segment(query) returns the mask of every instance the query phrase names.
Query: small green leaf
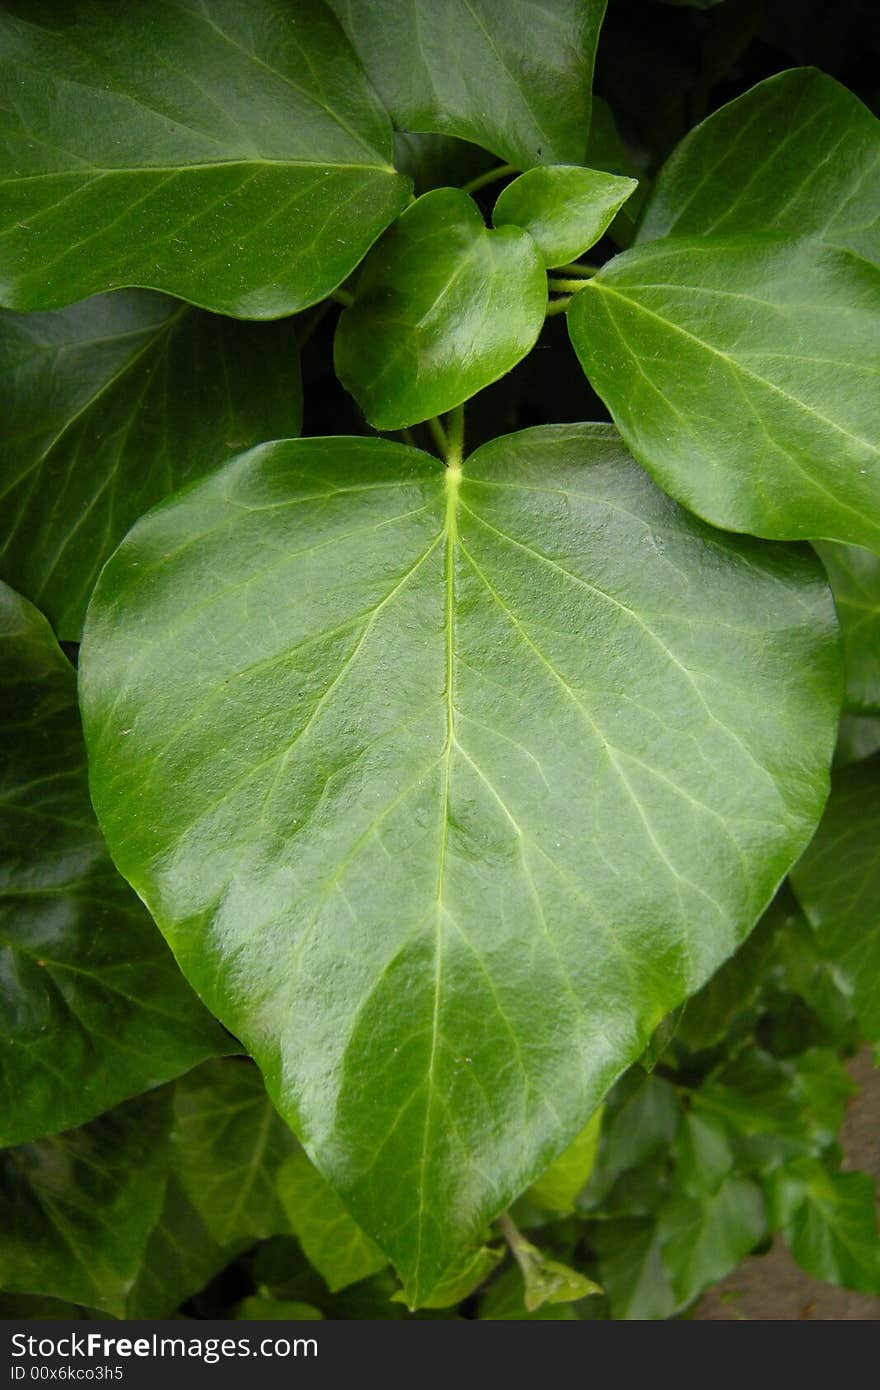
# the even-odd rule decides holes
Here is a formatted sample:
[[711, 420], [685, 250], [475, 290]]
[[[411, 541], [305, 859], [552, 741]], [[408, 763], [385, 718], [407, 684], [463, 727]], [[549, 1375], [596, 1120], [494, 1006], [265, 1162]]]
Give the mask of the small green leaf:
[[590, 1238], [599, 1255], [599, 1270], [603, 1288], [608, 1297], [613, 1318], [621, 1320], [660, 1320], [670, 1318], [676, 1311], [677, 1301], [664, 1266], [656, 1222], [651, 1218], [621, 1218], [598, 1223]]
[[866, 1293], [880, 1294], [880, 1236], [877, 1225], [875, 1183], [868, 1175], [856, 1172], [831, 1173], [818, 1161], [803, 1160], [788, 1168], [781, 1176], [780, 1201], [783, 1219], [783, 1233], [793, 1255], [800, 1265], [816, 1278]]
[[544, 321], [548, 293], [543, 264], [533, 240], [516, 227], [487, 231], [477, 205], [461, 189], [438, 189], [419, 198], [387, 233], [368, 258], [359, 277], [355, 302], [340, 317], [335, 343], [336, 373], [358, 401], [371, 424], [382, 431], [402, 428], [450, 410], [510, 370], [534, 345]]
[[710, 116], [681, 142], [658, 175], [637, 236], [640, 243], [671, 236], [709, 235], [723, 237], [740, 233], [780, 232], [795, 237], [816, 236], [875, 259], [880, 255], [880, 123], [849, 90], [816, 69], [801, 68], [773, 75]]
[[823, 955], [833, 963], [838, 977], [852, 995], [854, 1009], [869, 1042], [880, 1042], [880, 861], [876, 852], [880, 830], [880, 757], [875, 756], [834, 771], [831, 796], [815, 837], [792, 873], [792, 885], [815, 932]]
[[536, 1182], [528, 1190], [527, 1197], [538, 1206], [552, 1212], [569, 1213], [575, 1209], [575, 1200], [589, 1178], [595, 1163], [601, 1135], [603, 1110], [600, 1106], [580, 1133]]
[[634, 248], [608, 263], [574, 298], [567, 314], [572, 342], [592, 386], [606, 402], [631, 451], [663, 488], [694, 512], [720, 526], [778, 538], [820, 537], [855, 542], [880, 551], [880, 449], [877, 442], [874, 382], [880, 366], [880, 336], [876, 330], [880, 272], [859, 257], [811, 238], [799, 241], [766, 234], [670, 239]]
[[595, 53], [606, 0], [551, 0], [541, 8], [521, 0], [407, 0], [329, 0], [378, 91], [398, 127], [411, 131], [432, 131], [462, 137], [522, 169], [541, 163], [583, 162], [590, 121], [590, 96]]
[[268, 438], [298, 434], [301, 416], [301, 393], [296, 342], [291, 323], [255, 326], [221, 318], [147, 291], [124, 291], [92, 298], [65, 310], [31, 315], [0, 314], [0, 498], [0, 575], [44, 610], [60, 639], [78, 640], [87, 601], [101, 567], [132, 522], [163, 496], [249, 445]]
[[493, 219], [494, 226], [513, 225], [526, 230], [538, 246], [547, 267], [561, 266], [576, 259], [598, 241], [622, 206], [639, 185], [635, 180], [576, 166], [543, 166], [528, 171], [512, 182], [502, 191], [495, 205]]
[[478, 1315], [480, 1320], [579, 1320], [578, 1310], [570, 1303], [550, 1304], [546, 1303], [533, 1310], [527, 1309], [524, 1302], [523, 1280], [519, 1268], [511, 1263], [491, 1285], [480, 1304]]
[[657, 491], [605, 425], [535, 428], [484, 446], [454, 470], [418, 451], [373, 438], [278, 441], [248, 453], [141, 519], [105, 568], [90, 607], [79, 667], [94, 799], [117, 862], [154, 912], [189, 978], [259, 1060], [274, 1100], [356, 1219], [396, 1263], [411, 1303], [420, 1302], [487, 1225], [573, 1140], [621, 1070], [639, 1055], [654, 1028], [736, 948], [811, 835], [823, 804], [837, 713], [840, 655], [830, 594], [813, 553], [712, 532]]
[[686, 1192], [696, 1196], [716, 1193], [731, 1173], [734, 1165], [734, 1157], [729, 1140], [729, 1133], [725, 1124], [713, 1115], [691, 1109], [684, 1114], [674, 1149], [675, 1175], [676, 1183]]
[[516, 1228], [509, 1216], [500, 1217], [500, 1223], [521, 1272], [523, 1283], [523, 1300], [527, 1311], [532, 1312], [546, 1304], [569, 1303], [603, 1291], [601, 1287], [585, 1275], [550, 1257], [526, 1239]]
[[148, 914], [114, 868], [105, 847], [89, 799], [74, 669], [61, 651], [45, 619], [26, 601], [0, 582], [0, 729], [4, 750], [0, 803], [0, 1055], [0, 1145], [16, 1144], [79, 1125], [121, 1101], [179, 1075], [207, 1057], [235, 1047], [189, 988]]
[[844, 643], [846, 674], [845, 708], [854, 714], [880, 715], [880, 557], [863, 548], [819, 542], [816, 548], [825, 566], [834, 596]]
[[106, 0], [13, 0], [0, 15], [0, 102], [3, 140], [0, 173], [4, 187], [0, 303], [19, 310], [56, 308], [98, 291], [133, 285], [163, 290], [209, 309], [246, 318], [276, 318], [315, 303], [342, 282], [407, 201], [408, 183], [393, 170], [390, 124], [335, 21], [317, 0], [249, 0], [243, 7], [220, 0], [153, 0], [147, 10]]
[[278, 1190], [290, 1224], [311, 1264], [319, 1271], [332, 1293], [383, 1269], [389, 1259], [357, 1224], [334, 1191], [309, 1161], [300, 1149], [287, 1159], [278, 1176]]
[[250, 1296], [237, 1305], [232, 1315], [235, 1319], [254, 1320], [274, 1320], [293, 1321], [322, 1319], [323, 1315], [320, 1310], [308, 1304], [300, 1302], [275, 1300], [259, 1296]]
[[754, 1181], [730, 1175], [714, 1190], [705, 1190], [696, 1195], [679, 1191], [666, 1205], [658, 1217], [657, 1234], [664, 1269], [679, 1309], [684, 1308], [707, 1286], [727, 1275], [766, 1234], [766, 1212], [761, 1190]]
[[127, 1295], [137, 1275], [149, 1235], [159, 1217], [165, 1193], [171, 1121], [171, 1091], [166, 1088], [130, 1101], [80, 1129], [0, 1152], [0, 1287], [9, 1292], [43, 1294], [102, 1310], [114, 1316], [125, 1316]]
[[[428, 1309], [441, 1309], [454, 1306], [474, 1292], [489, 1276], [504, 1257], [504, 1247], [479, 1246], [454, 1265], [419, 1306]], [[393, 1301], [406, 1303], [405, 1293], [401, 1290], [393, 1295]]]

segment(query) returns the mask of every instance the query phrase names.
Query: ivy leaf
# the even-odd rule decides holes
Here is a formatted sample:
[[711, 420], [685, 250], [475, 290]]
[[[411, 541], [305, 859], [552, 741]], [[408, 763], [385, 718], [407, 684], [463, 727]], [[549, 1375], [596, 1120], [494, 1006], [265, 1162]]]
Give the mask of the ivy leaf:
[[80, 670], [94, 800], [117, 862], [155, 914], [188, 976], [259, 1061], [274, 1099], [322, 1173], [401, 1272], [411, 1305], [424, 1298], [485, 1225], [564, 1149], [663, 1017], [701, 984], [745, 935], [812, 832], [824, 799], [837, 710], [839, 670], [833, 605], [813, 553], [714, 533], [660, 494], [623, 451], [609, 426], [544, 427], [494, 441], [452, 470], [416, 450], [374, 439], [287, 440], [256, 448], [139, 521], [107, 566], [89, 609]]
[[842, 983], [851, 993], [855, 1012], [869, 1042], [880, 1042], [880, 862], [876, 853], [880, 827], [880, 756], [875, 756], [839, 769], [833, 775], [831, 796], [816, 835], [792, 874], [792, 885], [815, 932], [822, 952], [833, 964]]
[[287, 1158], [278, 1175], [278, 1189], [289, 1223], [310, 1263], [322, 1276], [332, 1293], [385, 1268], [388, 1258], [356, 1223], [334, 1191], [300, 1149]]
[[493, 226], [514, 225], [526, 230], [538, 246], [547, 267], [562, 266], [576, 259], [598, 241], [626, 201], [638, 187], [636, 180], [577, 166], [545, 166], [529, 170], [506, 186], [497, 199], [493, 213]]
[[854, 255], [811, 239], [796, 241], [774, 235], [668, 239], [633, 249], [614, 259], [575, 296], [568, 312], [571, 340], [592, 386], [603, 397], [632, 452], [664, 488], [695, 513], [721, 526], [776, 538], [825, 537], [880, 549], [880, 449], [877, 445], [873, 382], [880, 367], [876, 306], [880, 289], [880, 272]]
[[587, 1182], [594, 1166], [601, 1137], [603, 1110], [600, 1106], [580, 1133], [537, 1181], [531, 1186], [526, 1195], [528, 1199], [546, 1210], [566, 1214], [574, 1211], [576, 1198]]
[[127, 1296], [125, 1317], [146, 1318], [166, 1317], [213, 1278], [235, 1257], [255, 1241], [290, 1229], [275, 1189], [282, 1164], [296, 1143], [272, 1106], [257, 1068], [238, 1059], [207, 1063], [177, 1082], [173, 1090], [174, 1127], [168, 1153], [168, 1181], [164, 1202], [139, 1265], [137, 1279]]
[[41, 314], [0, 314], [0, 411], [2, 415], [0, 566], [4, 578], [42, 608], [61, 639], [78, 640], [86, 605], [100, 568], [134, 520], [165, 495], [245, 447], [263, 439], [298, 434], [302, 415], [297, 344], [290, 323], [254, 326], [224, 319], [147, 291], [124, 291], [92, 298], [68, 309]]
[[512, 1263], [503, 1271], [498, 1279], [494, 1280], [480, 1304], [478, 1316], [480, 1320], [579, 1320], [579, 1313], [571, 1303], [544, 1304], [533, 1310], [527, 1309], [524, 1302], [522, 1274], [516, 1266]]
[[880, 557], [860, 547], [821, 543], [816, 546], [825, 567], [834, 595], [844, 643], [846, 674], [845, 708], [853, 713], [873, 715], [880, 714]]
[[655, 1221], [651, 1218], [621, 1218], [598, 1223], [591, 1237], [599, 1255], [602, 1285], [609, 1299], [613, 1317], [619, 1320], [662, 1320], [672, 1317], [676, 1310], [676, 1299], [663, 1263], [661, 1248]]
[[9, 1292], [44, 1294], [101, 1310], [114, 1316], [125, 1316], [127, 1293], [135, 1279], [149, 1235], [159, 1215], [164, 1198], [171, 1117], [169, 1090], [164, 1089], [131, 1101], [79, 1129], [0, 1152], [0, 1287]]
[[677, 1310], [686, 1307], [710, 1284], [724, 1277], [766, 1235], [766, 1215], [761, 1189], [754, 1181], [730, 1175], [714, 1190], [705, 1190], [698, 1195], [679, 1191], [667, 1204], [658, 1218], [657, 1237], [662, 1254], [663, 1267], [673, 1292]]
[[487, 231], [477, 205], [462, 189], [437, 189], [419, 198], [387, 233], [368, 258], [359, 277], [355, 302], [340, 318], [335, 341], [335, 371], [376, 429], [390, 430], [402, 428], [450, 410], [510, 370], [533, 347], [543, 325], [547, 303], [547, 287], [542, 259], [531, 237], [516, 227]]
[[864, 1173], [831, 1173], [816, 1159], [791, 1164], [780, 1176], [777, 1197], [786, 1242], [798, 1263], [816, 1278], [866, 1293], [880, 1294], [880, 1238], [878, 1234], [874, 1180]]
[[[503, 1248], [483, 1245], [477, 1247], [463, 1258], [460, 1264], [453, 1265], [441, 1281], [426, 1298], [421, 1306], [427, 1309], [441, 1309], [455, 1306], [479, 1288], [503, 1259], [505, 1252]], [[405, 1296], [402, 1290], [393, 1295], [393, 1301], [406, 1302]]]
[[443, 0], [415, 0], [403, 6], [396, 0], [329, 0], [397, 127], [412, 131], [431, 131], [464, 138], [522, 169], [541, 163], [583, 163], [590, 120], [590, 96], [595, 53], [606, 0], [551, 0], [539, 10], [526, 0]]
[[856, 97], [833, 79], [814, 69], [803, 67], [774, 75], [711, 115], [682, 141], [659, 173], [637, 234], [640, 243], [670, 236], [728, 236], [739, 233], [780, 232], [795, 237], [815, 235], [877, 261], [880, 255], [880, 123]]
[[527, 1312], [533, 1312], [545, 1305], [574, 1302], [588, 1296], [603, 1293], [602, 1288], [584, 1274], [549, 1256], [526, 1239], [507, 1216], [502, 1216], [501, 1221], [512, 1252], [520, 1269], [523, 1282], [523, 1301]]
[[0, 17], [0, 85], [3, 113], [0, 171], [4, 185], [1, 300], [19, 310], [55, 308], [101, 290], [134, 285], [163, 290], [215, 311], [245, 318], [277, 318], [320, 300], [348, 276], [367, 249], [406, 203], [408, 182], [393, 171], [390, 124], [333, 18], [317, 0], [298, 0], [295, 14], [284, 0], [250, 0], [245, 8], [214, 0], [155, 0], [147, 12], [106, 0], [13, 0]]
[[112, 865], [90, 805], [74, 670], [59, 648], [44, 618], [24, 599], [0, 583], [0, 725], [4, 749], [0, 814], [0, 1001], [4, 1022], [0, 1037], [0, 1145], [11, 1145], [74, 1127], [127, 1098], [178, 1075], [210, 1055], [230, 1050], [230, 1042], [187, 986], [154, 923]]

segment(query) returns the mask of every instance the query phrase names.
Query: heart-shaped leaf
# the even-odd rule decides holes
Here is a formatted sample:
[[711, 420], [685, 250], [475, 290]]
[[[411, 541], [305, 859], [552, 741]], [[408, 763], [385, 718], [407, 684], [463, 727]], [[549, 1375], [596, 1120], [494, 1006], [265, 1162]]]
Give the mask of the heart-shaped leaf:
[[330, 0], [369, 76], [400, 129], [456, 135], [488, 149], [522, 170], [540, 163], [582, 162], [586, 153], [594, 56], [607, 0], [551, 0], [540, 7], [526, 0], [388, 0]]
[[532, 238], [515, 226], [488, 231], [476, 204], [462, 189], [436, 189], [417, 200], [387, 233], [368, 258], [359, 277], [355, 302], [340, 318], [335, 341], [335, 363], [338, 376], [355, 397], [372, 425], [384, 431], [402, 428], [450, 410], [506, 373], [531, 350], [543, 325], [547, 303], [547, 286], [542, 259]]
[[871, 1294], [880, 1294], [880, 1239], [877, 1222], [875, 1181], [867, 1174], [858, 1172], [831, 1173], [817, 1159], [802, 1159], [784, 1168], [777, 1177], [777, 1200], [786, 1241], [799, 1264], [816, 1278]]
[[538, 246], [547, 267], [561, 266], [576, 259], [598, 241], [622, 206], [638, 186], [636, 180], [577, 166], [545, 166], [528, 171], [510, 183], [499, 196], [493, 212], [494, 226], [514, 225], [526, 230]]
[[776, 235], [673, 238], [640, 246], [614, 259], [577, 294], [568, 311], [571, 340], [592, 386], [603, 397], [633, 454], [669, 492], [697, 514], [721, 526], [777, 538], [824, 537], [880, 549], [880, 474], [875, 385], [880, 366], [877, 305], [880, 300], [880, 272], [857, 256], [814, 239], [795, 241]]
[[243, 6], [219, 0], [152, 0], [148, 7], [98, 0], [11, 0], [0, 16], [0, 171], [5, 193], [0, 229], [0, 302], [14, 309], [55, 308], [101, 290], [134, 285], [164, 290], [204, 307], [246, 318], [277, 318], [323, 298], [349, 274], [372, 242], [406, 204], [408, 183], [393, 170], [390, 125], [336, 22], [319, 0], [250, 0]]
[[190, 979], [257, 1057], [273, 1097], [320, 1170], [401, 1271], [410, 1303], [418, 1303], [492, 1217], [561, 1153], [665, 1014], [703, 983], [748, 931], [813, 830], [825, 798], [839, 696], [839, 655], [831, 597], [813, 553], [715, 533], [660, 494], [626, 455], [610, 426], [545, 427], [494, 441], [448, 471], [422, 452], [374, 439], [311, 439], [270, 444], [246, 454], [140, 521], [105, 568], [88, 615], [80, 668], [94, 800], [118, 865], [149, 904]]
[[777, 73], [713, 114], [684, 139], [665, 164], [656, 181], [637, 235], [640, 243], [669, 236], [722, 235], [750, 232], [783, 232], [796, 237], [815, 235], [877, 261], [880, 257], [880, 123], [854, 95], [831, 78], [812, 68]]
[[825, 956], [833, 962], [844, 985], [852, 992], [854, 1010], [869, 1041], [880, 1042], [880, 863], [877, 852], [880, 829], [880, 754], [834, 771], [831, 796], [816, 835], [792, 874], [792, 884]]
[[4, 752], [0, 804], [0, 1064], [0, 1146], [18, 1143], [80, 1124], [120, 1101], [178, 1075], [210, 1055], [230, 1050], [230, 1042], [192, 993], [149, 916], [111, 864], [89, 801], [74, 669], [59, 648], [44, 618], [25, 600], [0, 583], [0, 728]]
[[89, 595], [102, 565], [133, 521], [163, 496], [241, 449], [264, 439], [298, 434], [301, 416], [301, 393], [296, 342], [290, 323], [252, 325], [218, 317], [149, 291], [122, 291], [92, 298], [65, 310], [30, 315], [0, 314], [0, 498], [0, 575], [47, 613], [60, 639], [78, 640]]

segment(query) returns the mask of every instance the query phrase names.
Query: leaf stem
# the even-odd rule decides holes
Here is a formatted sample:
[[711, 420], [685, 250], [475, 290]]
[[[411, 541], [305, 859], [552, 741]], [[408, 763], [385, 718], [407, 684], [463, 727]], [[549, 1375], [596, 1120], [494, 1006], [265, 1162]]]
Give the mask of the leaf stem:
[[569, 294], [577, 293], [588, 285], [589, 281], [585, 278], [558, 278], [551, 275], [548, 279], [549, 288], [553, 291], [560, 292], [565, 292]]
[[599, 266], [576, 261], [559, 267], [553, 267], [556, 273], [568, 276], [575, 276], [583, 278], [589, 278], [596, 274], [602, 268]]
[[506, 164], [495, 167], [474, 178], [462, 186], [462, 191], [471, 194], [494, 182], [519, 172], [514, 166]]
[[350, 307], [354, 302], [354, 295], [348, 291], [340, 288], [331, 292], [330, 298], [336, 301], [346, 307]]
[[549, 302], [545, 315], [545, 318], [563, 313], [567, 310], [573, 296], [569, 294]]
[[464, 405], [459, 405], [446, 416], [446, 426], [447, 448], [445, 457], [447, 468], [460, 468], [463, 459], [464, 437]]
[[429, 418], [426, 422], [431, 433], [439, 453], [444, 460], [447, 458], [449, 451], [449, 442], [444, 429], [438, 418]]

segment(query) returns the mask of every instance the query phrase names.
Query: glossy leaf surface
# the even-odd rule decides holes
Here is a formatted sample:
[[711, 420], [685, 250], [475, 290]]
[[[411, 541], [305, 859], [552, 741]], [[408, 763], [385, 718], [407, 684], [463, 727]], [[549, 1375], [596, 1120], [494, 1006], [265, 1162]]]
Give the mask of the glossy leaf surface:
[[397, 126], [405, 130], [438, 132], [470, 140], [523, 170], [539, 163], [583, 162], [590, 122], [590, 98], [594, 58], [606, 0], [552, 0], [540, 6], [526, 0], [387, 0], [329, 0]]
[[401, 1271], [411, 1303], [421, 1300], [491, 1218], [561, 1153], [663, 1016], [699, 986], [746, 934], [815, 826], [825, 795], [838, 701], [839, 662], [831, 597], [812, 553], [714, 533], [656, 491], [607, 426], [544, 427], [492, 442], [466, 460], [462, 475], [417, 451], [378, 440], [308, 439], [257, 448], [139, 522], [104, 571], [88, 617], [80, 670], [96, 806], [118, 864], [150, 905], [189, 976], [262, 1065], [270, 1092], [320, 1170]]
[[549, 1211], [567, 1213], [574, 1210], [576, 1198], [588, 1180], [593, 1169], [600, 1141], [603, 1110], [600, 1106], [581, 1132], [528, 1191], [528, 1199]]
[[795, 891], [814, 929], [822, 952], [833, 962], [842, 981], [852, 993], [855, 1012], [869, 1041], [880, 1042], [880, 863], [877, 852], [880, 829], [880, 755], [836, 770], [833, 779], [831, 796], [816, 835], [791, 876]]
[[291, 324], [253, 325], [226, 320], [145, 290], [98, 296], [65, 310], [30, 315], [0, 314], [0, 575], [45, 611], [61, 639], [78, 640], [89, 595], [100, 568], [133, 521], [163, 496], [240, 450], [263, 439], [297, 434], [302, 416], [297, 344]]
[[0, 1287], [10, 1292], [41, 1293], [100, 1309], [117, 1317], [125, 1316], [127, 1294], [135, 1280], [150, 1232], [160, 1213], [165, 1189], [171, 1112], [169, 1091], [163, 1090], [132, 1101], [77, 1130], [15, 1148], [0, 1150]]
[[667, 240], [638, 247], [612, 260], [573, 300], [568, 313], [572, 342], [593, 388], [604, 398], [630, 449], [661, 485], [694, 512], [721, 526], [776, 538], [825, 537], [880, 549], [880, 472], [875, 385], [880, 364], [877, 304], [880, 300], [880, 272], [858, 257], [815, 240], [756, 235]]
[[401, 428], [448, 411], [509, 371], [532, 348], [543, 326], [548, 290], [541, 257], [531, 237], [516, 227], [487, 231], [476, 203], [460, 189], [438, 189], [419, 198], [387, 233], [368, 258], [359, 277], [355, 302], [340, 317], [335, 343], [335, 367], [340, 380], [355, 397], [371, 424], [384, 431]]
[[686, 137], [666, 163], [656, 181], [637, 236], [640, 243], [668, 236], [727, 236], [738, 233], [781, 232], [795, 237], [818, 236], [876, 261], [880, 258], [880, 123], [855, 96], [829, 76], [806, 67], [774, 75], [713, 114]]
[[638, 186], [635, 180], [576, 166], [545, 166], [529, 170], [508, 184], [499, 196], [493, 212], [494, 226], [513, 225], [526, 230], [538, 246], [547, 267], [561, 266], [576, 259], [598, 241], [628, 198]]
[[89, 799], [74, 670], [59, 648], [44, 618], [24, 599], [0, 583], [0, 726], [4, 751], [0, 805], [0, 1041], [0, 1145], [16, 1144], [80, 1124], [121, 1101], [182, 1073], [206, 1057], [230, 1049], [230, 1041], [192, 993], [147, 912], [115, 870], [104, 845]]
[[383, 1269], [388, 1262], [387, 1257], [355, 1222], [334, 1191], [300, 1150], [288, 1158], [279, 1174], [278, 1189], [290, 1224], [312, 1266], [320, 1272], [331, 1293]]
[[408, 184], [393, 169], [390, 124], [335, 21], [319, 0], [249, 0], [245, 7], [222, 0], [156, 0], [146, 9], [105, 0], [14, 0], [0, 15], [0, 175], [5, 189], [0, 233], [0, 301], [13, 309], [55, 308], [101, 290], [136, 285], [160, 289], [207, 308], [245, 318], [275, 318], [322, 299], [348, 275], [371, 244], [406, 203]]

